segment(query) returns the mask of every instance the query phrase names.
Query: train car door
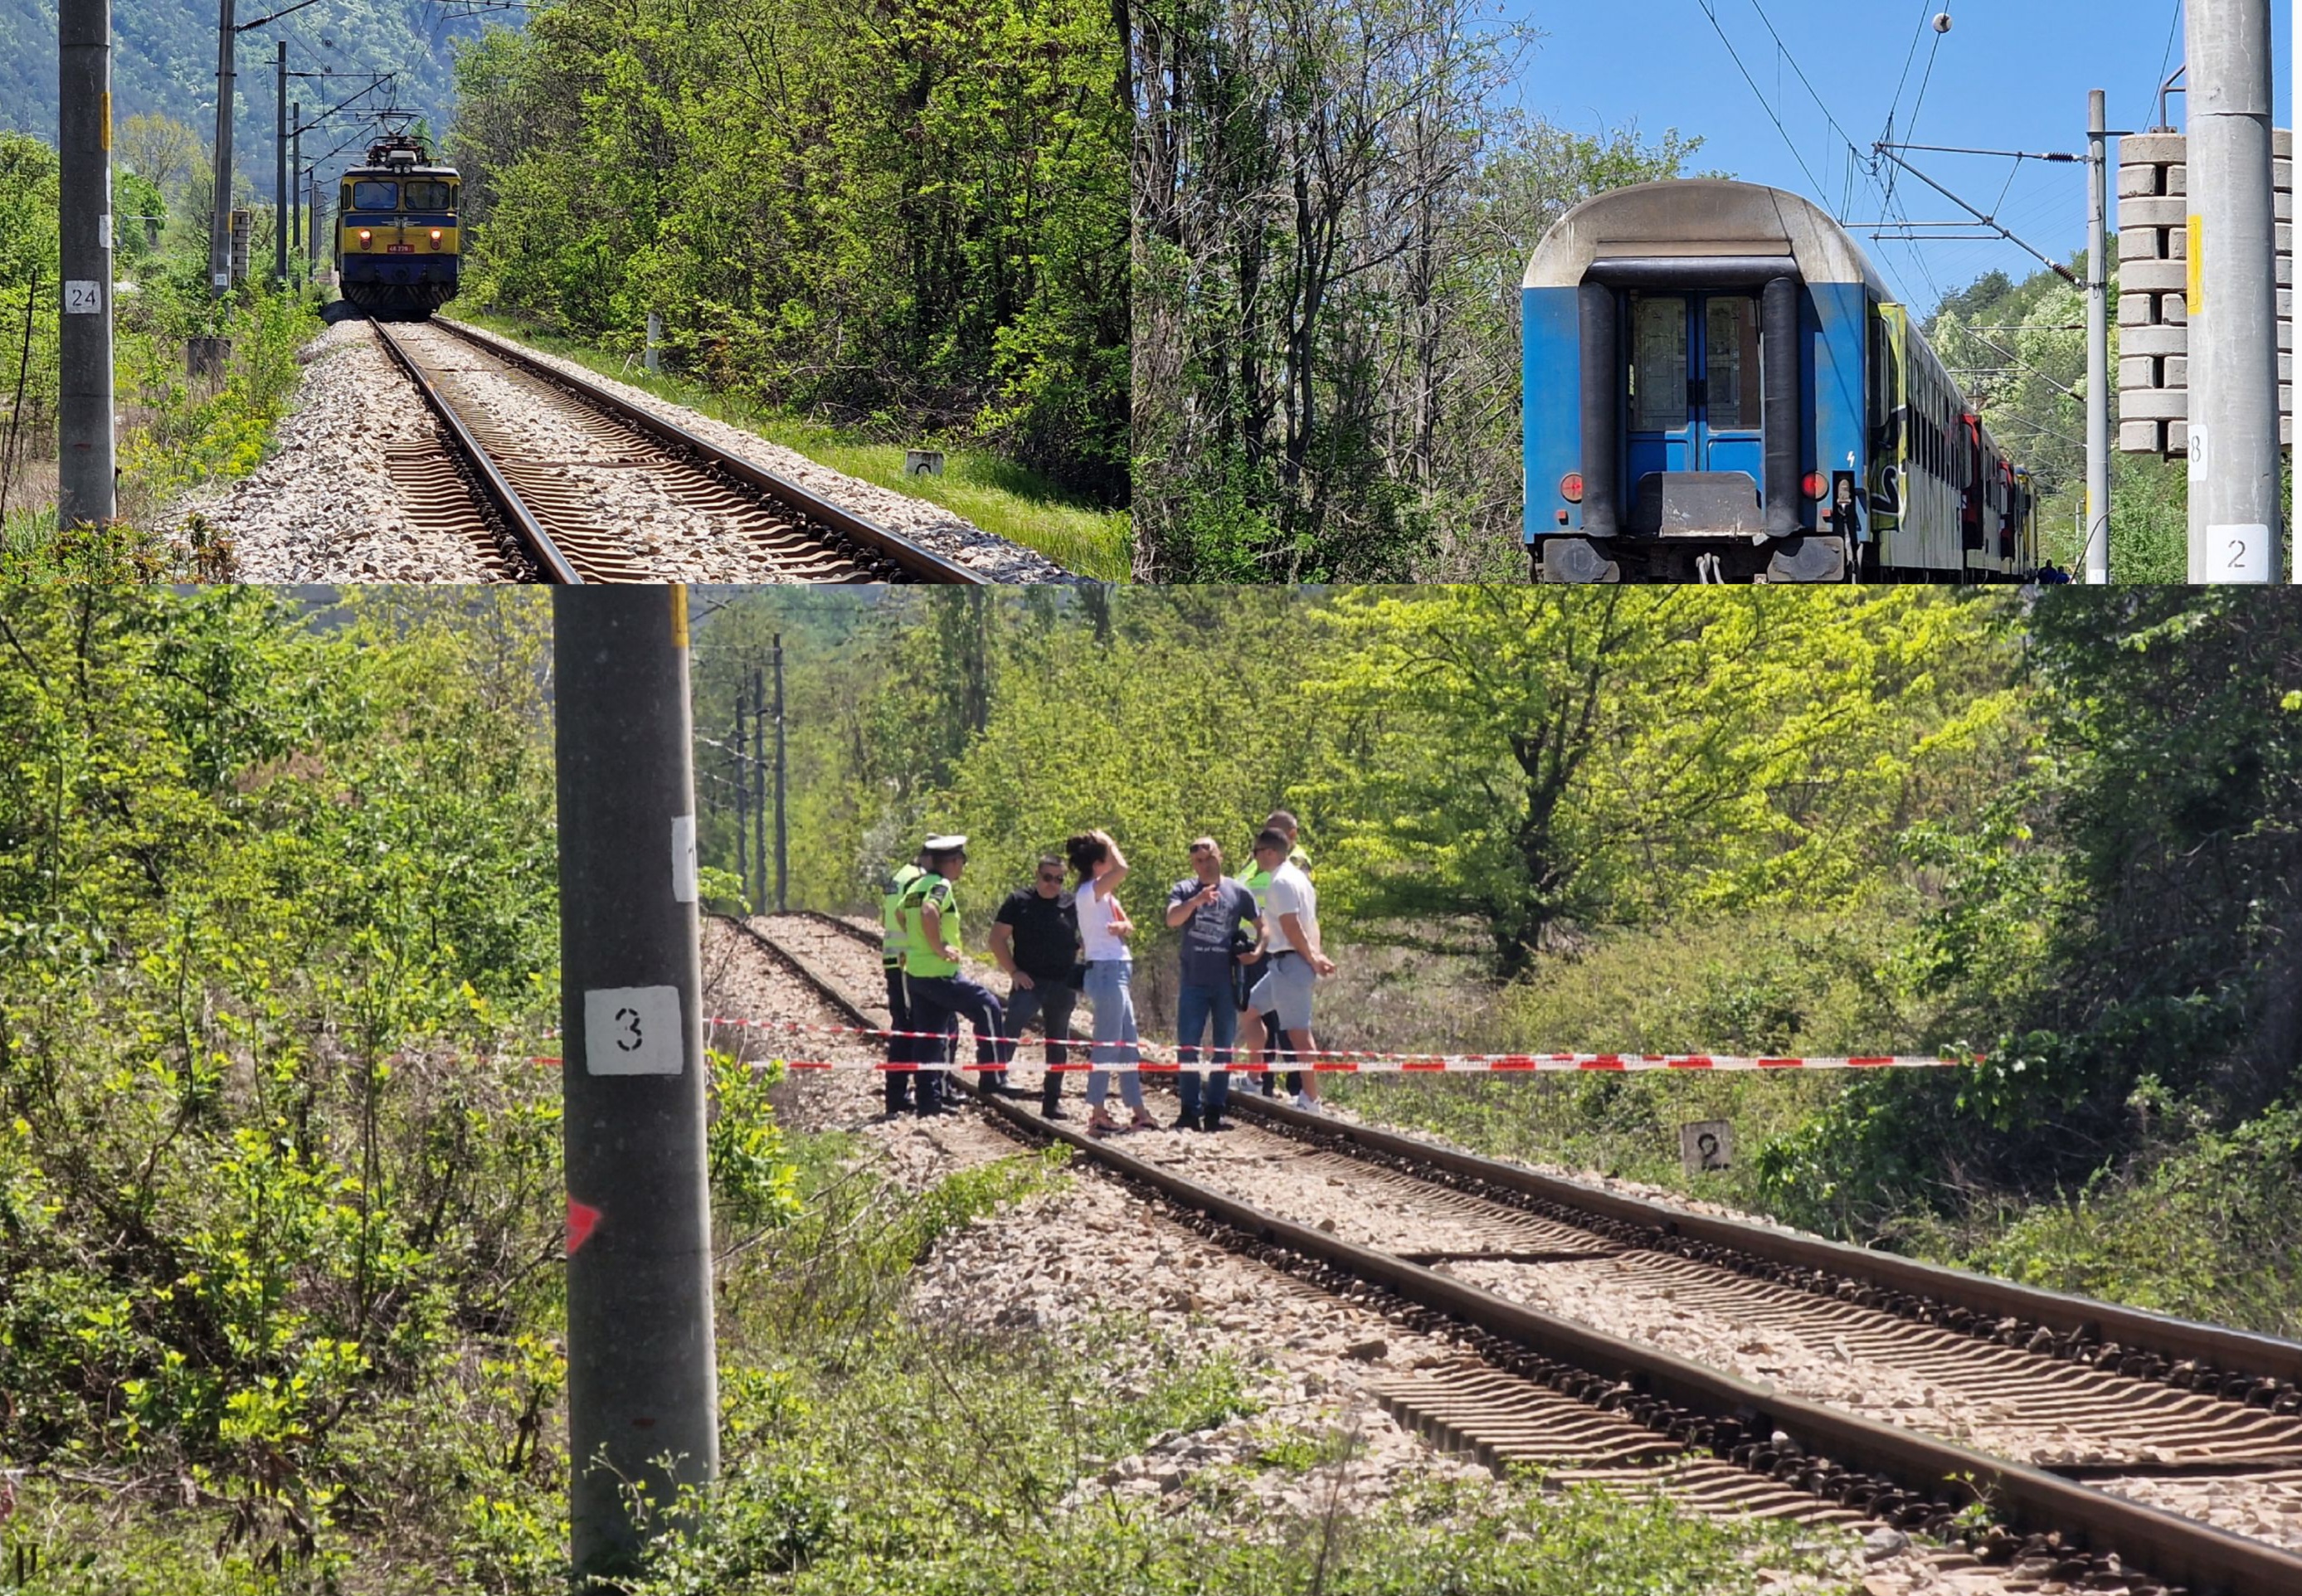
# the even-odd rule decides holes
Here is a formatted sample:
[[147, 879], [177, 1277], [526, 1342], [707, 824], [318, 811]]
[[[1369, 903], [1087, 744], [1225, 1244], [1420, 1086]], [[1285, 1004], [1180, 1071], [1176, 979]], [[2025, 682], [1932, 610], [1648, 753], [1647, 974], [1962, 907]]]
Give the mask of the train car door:
[[[1750, 294], [1633, 293], [1628, 297], [1629, 368], [1626, 464], [1634, 526], [1645, 531], [1740, 530], [1756, 525], [1763, 473], [1759, 302]], [[1735, 474], [1748, 481], [1748, 513], [1739, 505], [1740, 483], [1734, 484], [1737, 503], [1727, 507], [1719, 477]], [[1699, 491], [1674, 493], [1669, 477], [1707, 476]]]

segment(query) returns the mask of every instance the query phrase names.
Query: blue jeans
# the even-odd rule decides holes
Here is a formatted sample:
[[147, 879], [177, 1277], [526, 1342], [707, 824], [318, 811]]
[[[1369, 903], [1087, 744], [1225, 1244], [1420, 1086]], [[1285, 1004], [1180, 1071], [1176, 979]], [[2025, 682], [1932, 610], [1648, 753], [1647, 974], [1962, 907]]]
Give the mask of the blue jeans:
[[[1083, 995], [1093, 1006], [1091, 1063], [1100, 1067], [1119, 1063], [1140, 1063], [1138, 1039], [1131, 997], [1131, 961], [1101, 960], [1089, 962]], [[1129, 1070], [1120, 1072], [1120, 1089], [1123, 1101], [1138, 1113], [1144, 1109], [1140, 1071]], [[1099, 1067], [1089, 1070], [1087, 1099], [1091, 1109], [1100, 1108], [1108, 1094], [1111, 1071]]]
[[[1183, 985], [1178, 994], [1178, 1063], [1177, 1089], [1183, 1113], [1195, 1116], [1202, 1113], [1202, 1078], [1194, 1066], [1200, 1061], [1199, 1039], [1204, 1030], [1212, 1029], [1211, 1063], [1221, 1066], [1231, 1063], [1238, 1021], [1230, 984], [1221, 986]], [[1205, 1079], [1205, 1113], [1219, 1118], [1228, 1105], [1229, 1070], [1218, 1067]]]

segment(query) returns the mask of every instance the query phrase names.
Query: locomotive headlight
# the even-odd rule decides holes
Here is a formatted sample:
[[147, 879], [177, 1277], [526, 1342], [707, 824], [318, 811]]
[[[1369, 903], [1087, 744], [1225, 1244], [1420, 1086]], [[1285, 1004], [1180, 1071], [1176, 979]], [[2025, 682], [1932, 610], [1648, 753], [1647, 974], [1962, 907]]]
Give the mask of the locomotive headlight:
[[371, 230], [363, 229], [358, 231], [358, 239], [361, 248], [365, 249], [369, 248], [372, 237]]
[[434, 228], [430, 231], [430, 239], [433, 248], [436, 250], [441, 248], [443, 236], [442, 229]]

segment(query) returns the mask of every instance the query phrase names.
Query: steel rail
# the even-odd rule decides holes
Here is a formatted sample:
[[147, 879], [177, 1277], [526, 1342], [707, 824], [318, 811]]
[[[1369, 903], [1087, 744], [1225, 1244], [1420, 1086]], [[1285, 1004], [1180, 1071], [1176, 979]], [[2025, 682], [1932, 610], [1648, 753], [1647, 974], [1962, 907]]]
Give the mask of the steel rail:
[[875, 1021], [828, 978], [804, 960], [742, 919], [716, 911], [707, 911], [707, 917], [723, 921], [756, 944], [787, 968], [857, 1027], [869, 1029]]
[[793, 509], [828, 525], [889, 559], [914, 577], [928, 582], [984, 585], [988, 579], [820, 496], [768, 468], [735, 454], [607, 390], [603, 386], [542, 360], [515, 344], [466, 324], [434, 315], [433, 324], [565, 391], [618, 422], [647, 434], [659, 442], [686, 451]]
[[2086, 1550], [2204, 1596], [2291, 1596], [2302, 1588], [2302, 1557], [2024, 1466], [1769, 1390], [1658, 1349], [1619, 1340], [1521, 1305], [1429, 1268], [1275, 1215], [1122, 1152], [1075, 1129], [1046, 1121], [1017, 1104], [977, 1092], [976, 1100], [1031, 1137], [1057, 1138], [1095, 1161], [1254, 1239], [1341, 1271], [1421, 1306], [1664, 1401], [1763, 1436], [1778, 1430], [1804, 1449], [1933, 1499], [1950, 1483], [1969, 1489], [2017, 1533], [2078, 1535]]
[[2150, 1351], [2172, 1360], [2203, 1360], [2223, 1371], [2302, 1384], [2302, 1343], [2050, 1290], [1752, 1223], [1713, 1217], [1550, 1176], [1495, 1159], [1449, 1149], [1399, 1132], [1319, 1115], [1250, 1095], [1233, 1094], [1232, 1104], [1252, 1116], [1264, 1116], [1311, 1135], [1397, 1157], [1667, 1236], [1743, 1252], [1769, 1262], [1822, 1272], [1997, 1318], [2028, 1319], [2066, 1336], [2114, 1342], [2128, 1351]]
[[389, 355], [416, 386], [427, 405], [449, 433], [450, 443], [476, 474], [482, 491], [537, 566], [546, 581], [579, 585], [584, 579], [529, 509], [450, 402], [389, 330], [388, 323], [370, 320]]

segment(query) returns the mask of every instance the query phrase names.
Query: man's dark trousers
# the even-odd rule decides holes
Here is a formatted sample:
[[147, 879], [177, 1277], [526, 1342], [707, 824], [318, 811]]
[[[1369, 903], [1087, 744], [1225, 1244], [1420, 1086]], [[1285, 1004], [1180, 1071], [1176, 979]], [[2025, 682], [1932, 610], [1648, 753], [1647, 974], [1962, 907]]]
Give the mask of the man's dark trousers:
[[[916, 1030], [949, 1032], [950, 1039], [941, 1044], [930, 1041], [927, 1046], [939, 1048], [946, 1060], [956, 1044], [956, 1018], [965, 1017], [975, 1029], [981, 1084], [987, 1088], [1004, 1086], [1006, 1064], [1013, 1048], [1004, 1032], [1004, 1008], [996, 995], [980, 984], [960, 976], [908, 977], [908, 994]], [[919, 1080], [923, 1095], [932, 1088], [937, 1106], [943, 1099], [941, 1074], [922, 1071]]]

